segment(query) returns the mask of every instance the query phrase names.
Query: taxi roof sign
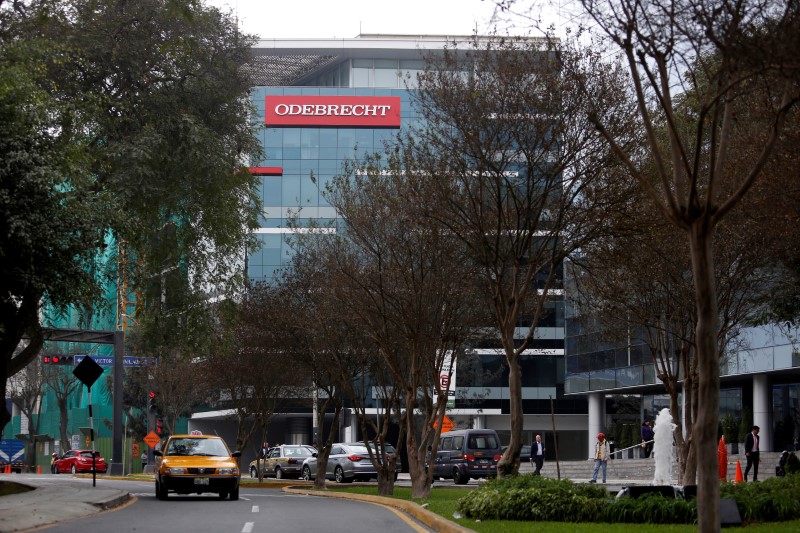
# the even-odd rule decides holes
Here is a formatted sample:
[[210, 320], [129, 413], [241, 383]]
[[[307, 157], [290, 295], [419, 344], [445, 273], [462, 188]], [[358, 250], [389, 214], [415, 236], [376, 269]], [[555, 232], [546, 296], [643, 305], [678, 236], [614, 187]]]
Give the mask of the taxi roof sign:
[[201, 436], [202, 434], [202, 432], [198, 430], [192, 430], [190, 433], [190, 435], [195, 436]]

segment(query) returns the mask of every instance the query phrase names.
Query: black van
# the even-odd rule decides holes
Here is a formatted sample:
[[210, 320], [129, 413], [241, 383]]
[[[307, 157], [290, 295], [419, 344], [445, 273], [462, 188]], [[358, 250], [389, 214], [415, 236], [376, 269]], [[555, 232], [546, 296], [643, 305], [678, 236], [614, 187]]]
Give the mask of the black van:
[[467, 429], [447, 432], [442, 434], [434, 463], [434, 479], [443, 478], [452, 478], [455, 484], [466, 484], [470, 478], [482, 478], [495, 477], [497, 464], [502, 455], [500, 440], [496, 432], [490, 429]]

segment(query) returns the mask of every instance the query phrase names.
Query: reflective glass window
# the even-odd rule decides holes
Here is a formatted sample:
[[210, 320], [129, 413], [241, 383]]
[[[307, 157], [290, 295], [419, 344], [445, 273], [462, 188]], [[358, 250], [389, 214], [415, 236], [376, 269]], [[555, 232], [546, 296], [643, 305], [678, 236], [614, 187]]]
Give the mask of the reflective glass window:
[[398, 74], [398, 62], [395, 60], [375, 60], [374, 65], [375, 70], [374, 79], [374, 87], [398, 87], [398, 83], [399, 79]]

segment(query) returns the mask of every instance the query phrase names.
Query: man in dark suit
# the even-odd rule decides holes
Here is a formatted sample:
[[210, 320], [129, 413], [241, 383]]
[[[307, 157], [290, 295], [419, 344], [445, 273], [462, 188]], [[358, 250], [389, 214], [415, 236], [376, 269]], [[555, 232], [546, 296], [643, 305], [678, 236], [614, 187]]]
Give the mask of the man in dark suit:
[[544, 455], [545, 451], [544, 444], [542, 441], [541, 435], [535, 435], [535, 441], [531, 448], [531, 459], [535, 465], [535, 471], [533, 475], [540, 475], [541, 468], [543, 467]]
[[745, 442], [745, 453], [747, 460], [747, 465], [744, 474], [744, 480], [747, 481], [749, 471], [753, 466], [753, 481], [758, 481], [758, 476], [759, 454], [760, 450], [758, 433], [760, 428], [756, 425], [754, 425], [751, 432], [746, 435]]

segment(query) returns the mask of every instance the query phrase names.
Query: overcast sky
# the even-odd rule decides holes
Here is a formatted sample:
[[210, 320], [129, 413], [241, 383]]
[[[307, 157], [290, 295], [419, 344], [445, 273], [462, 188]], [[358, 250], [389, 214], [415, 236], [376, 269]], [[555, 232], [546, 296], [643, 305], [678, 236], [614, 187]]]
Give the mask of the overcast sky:
[[[495, 2], [491, 0], [205, 0], [210, 4], [223, 8], [230, 8], [238, 17], [240, 26], [244, 32], [257, 35], [262, 38], [352, 38], [360, 34], [447, 35], [471, 35], [476, 31], [480, 34], [486, 34], [496, 25], [501, 33], [506, 33], [510, 26], [506, 18], [500, 19], [495, 18]], [[559, 13], [567, 8], [550, 8], [547, 14], [536, 15], [546, 26], [557, 21]], [[563, 6], [572, 4], [572, 0], [554, 0]], [[521, 25], [530, 26], [529, 22], [523, 21]], [[522, 0], [520, 4], [530, 4], [527, 0]]]

